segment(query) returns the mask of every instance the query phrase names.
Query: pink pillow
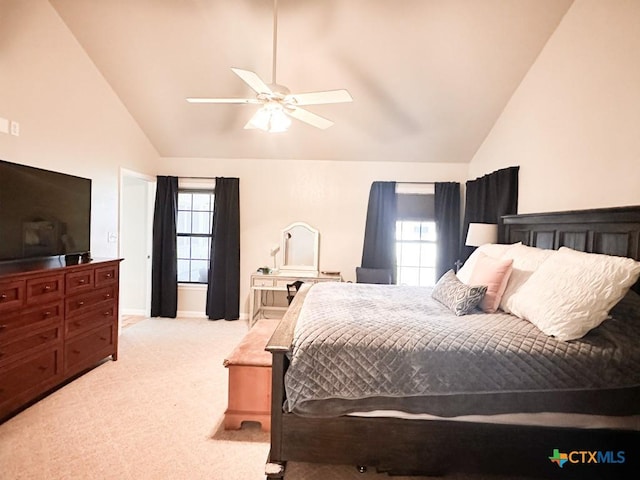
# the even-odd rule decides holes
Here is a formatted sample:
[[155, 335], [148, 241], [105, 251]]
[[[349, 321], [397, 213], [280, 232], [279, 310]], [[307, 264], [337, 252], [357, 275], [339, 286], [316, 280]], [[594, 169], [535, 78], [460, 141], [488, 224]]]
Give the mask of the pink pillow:
[[482, 253], [480, 253], [474, 267], [468, 285], [487, 285], [487, 290], [485, 296], [480, 304], [480, 308], [487, 313], [493, 313], [497, 311], [501, 299], [507, 285], [508, 280], [512, 270], [513, 259], [496, 259]]

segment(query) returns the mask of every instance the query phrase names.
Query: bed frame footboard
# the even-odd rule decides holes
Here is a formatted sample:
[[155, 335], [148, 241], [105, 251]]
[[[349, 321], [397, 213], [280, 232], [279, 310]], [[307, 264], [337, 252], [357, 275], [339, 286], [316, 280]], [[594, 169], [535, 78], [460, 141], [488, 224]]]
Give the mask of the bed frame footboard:
[[286, 466], [286, 458], [283, 453], [283, 406], [285, 398], [284, 377], [290, 361], [287, 356], [291, 349], [297, 316], [297, 311], [295, 307], [300, 305], [306, 293], [305, 289], [295, 296], [291, 306], [267, 343], [266, 348], [272, 355], [272, 386], [271, 417], [271, 446], [265, 470], [266, 477], [271, 480], [284, 478]]

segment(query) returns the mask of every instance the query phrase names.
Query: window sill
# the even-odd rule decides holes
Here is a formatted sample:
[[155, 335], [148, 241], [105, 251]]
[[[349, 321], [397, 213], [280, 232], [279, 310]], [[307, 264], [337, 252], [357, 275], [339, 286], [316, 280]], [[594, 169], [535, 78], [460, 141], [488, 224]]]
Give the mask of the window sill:
[[182, 283], [178, 282], [178, 288], [184, 290], [206, 290], [207, 286], [206, 284], [185, 283]]

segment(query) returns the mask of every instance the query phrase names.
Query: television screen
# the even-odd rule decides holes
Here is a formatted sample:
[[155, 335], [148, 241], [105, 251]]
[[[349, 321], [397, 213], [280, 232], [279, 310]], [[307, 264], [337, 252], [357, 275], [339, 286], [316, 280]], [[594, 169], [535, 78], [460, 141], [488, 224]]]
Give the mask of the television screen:
[[92, 180], [0, 160], [0, 261], [83, 253], [90, 251], [91, 184]]

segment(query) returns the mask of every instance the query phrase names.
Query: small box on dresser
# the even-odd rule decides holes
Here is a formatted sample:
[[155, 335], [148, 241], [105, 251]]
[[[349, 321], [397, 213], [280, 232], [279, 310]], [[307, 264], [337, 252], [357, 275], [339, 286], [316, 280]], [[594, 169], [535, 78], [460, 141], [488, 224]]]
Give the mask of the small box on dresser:
[[109, 356], [117, 360], [119, 260], [105, 260], [67, 266], [57, 258], [0, 265], [0, 422], [49, 391]]

